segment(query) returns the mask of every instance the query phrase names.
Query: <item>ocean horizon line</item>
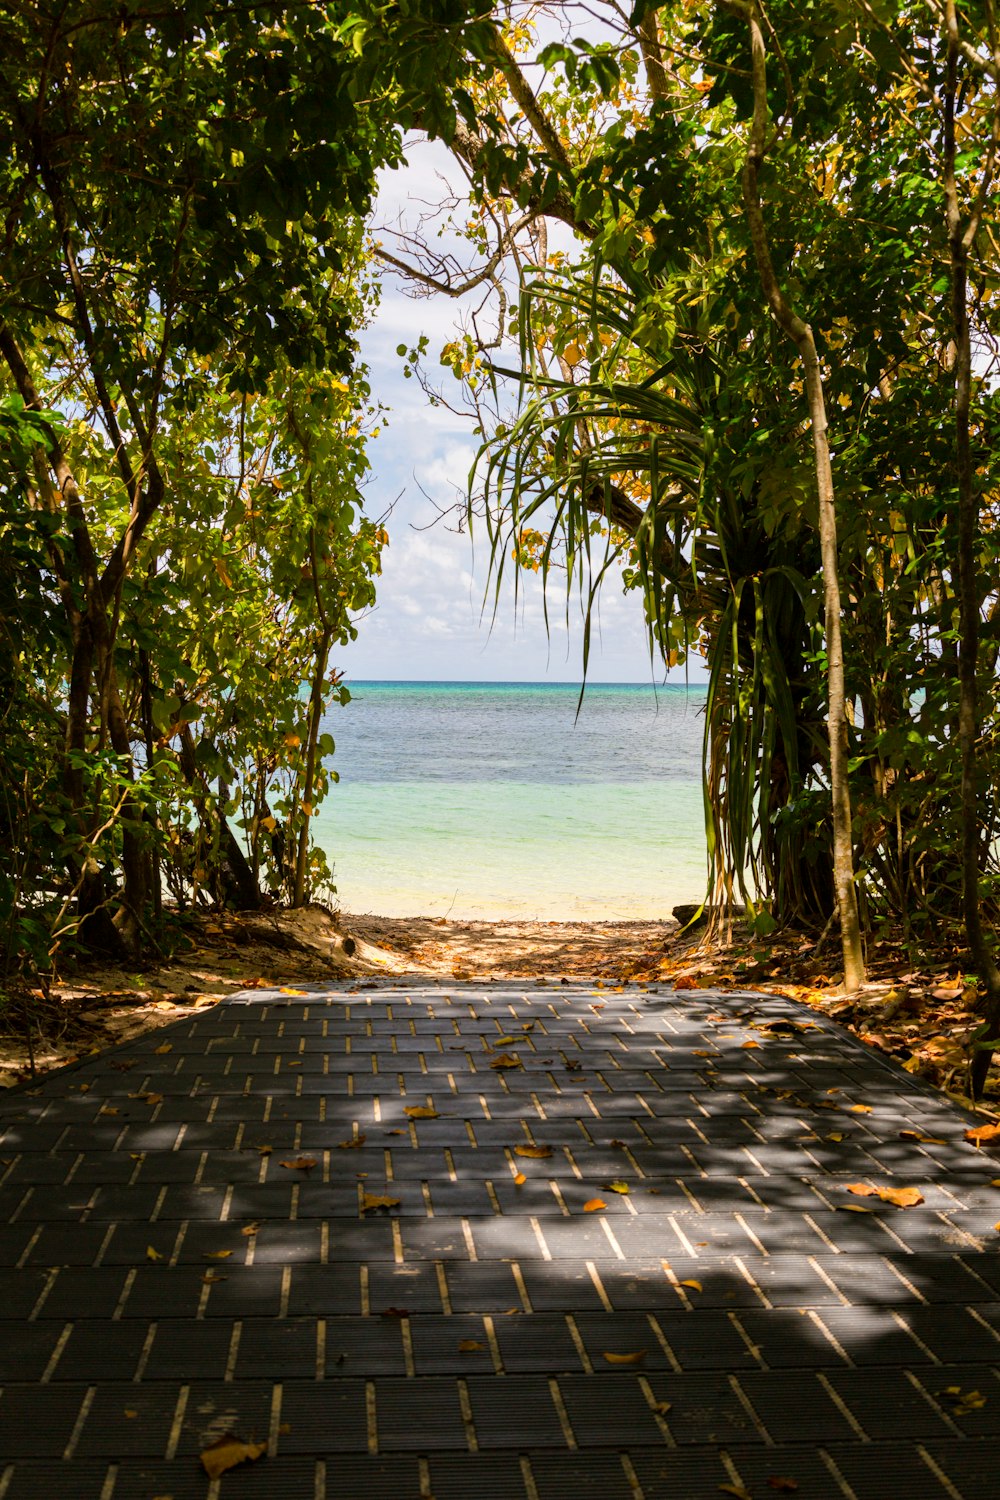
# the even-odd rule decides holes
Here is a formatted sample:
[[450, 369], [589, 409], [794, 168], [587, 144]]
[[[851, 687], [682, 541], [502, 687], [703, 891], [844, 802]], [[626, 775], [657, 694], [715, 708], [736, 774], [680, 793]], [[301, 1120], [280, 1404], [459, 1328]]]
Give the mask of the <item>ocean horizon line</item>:
[[400, 678], [352, 677], [345, 675], [343, 680], [346, 686], [433, 687], [498, 688], [525, 687], [579, 692], [580, 688], [638, 688], [656, 691], [706, 691], [708, 684], [696, 682], [662, 682], [609, 680], [555, 681], [532, 679]]

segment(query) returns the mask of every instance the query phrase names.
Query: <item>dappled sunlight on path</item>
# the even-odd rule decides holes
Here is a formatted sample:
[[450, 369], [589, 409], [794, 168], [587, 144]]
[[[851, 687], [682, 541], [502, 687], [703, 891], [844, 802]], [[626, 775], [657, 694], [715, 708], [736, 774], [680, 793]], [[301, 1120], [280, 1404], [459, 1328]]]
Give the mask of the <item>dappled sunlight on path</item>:
[[215, 1500], [214, 1468], [232, 1497], [558, 1500], [687, 1500], [797, 1492], [803, 1500], [990, 1499], [1000, 1456], [1000, 1166], [962, 1138], [970, 1120], [829, 1022], [784, 999], [740, 993], [429, 982], [425, 977], [248, 992], [0, 1100], [0, 1316], [0, 1492], [5, 1500]]

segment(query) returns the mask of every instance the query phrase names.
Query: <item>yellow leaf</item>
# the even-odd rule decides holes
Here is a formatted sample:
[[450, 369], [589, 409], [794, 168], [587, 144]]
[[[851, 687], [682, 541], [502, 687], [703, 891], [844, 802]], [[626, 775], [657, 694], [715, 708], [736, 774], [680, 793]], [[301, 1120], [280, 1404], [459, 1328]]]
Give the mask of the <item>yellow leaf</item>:
[[200, 1278], [203, 1284], [212, 1285], [229, 1279], [224, 1275], [214, 1271], [208, 1271]]
[[576, 342], [572, 342], [566, 346], [563, 352], [563, 357], [567, 365], [571, 367], [575, 366], [582, 359], [582, 350]]
[[835, 1143], [840, 1143], [844, 1141], [845, 1137], [844, 1133], [840, 1132], [834, 1132], [829, 1134], [825, 1138], [826, 1140]]
[[490, 1063], [490, 1067], [495, 1070], [507, 1069], [521, 1067], [522, 1065], [519, 1059], [512, 1054], [502, 1053]]
[[602, 1184], [603, 1188], [621, 1195], [627, 1195], [631, 1192], [628, 1182], [618, 1179], [612, 1181]]
[[128, 1419], [133, 1419], [137, 1418], [139, 1414], [137, 1410], [133, 1409], [129, 1409], [125, 1408], [123, 1414]]
[[411, 1119], [430, 1119], [439, 1117], [439, 1112], [432, 1107], [420, 1106], [413, 1106], [409, 1107], [404, 1107], [403, 1113]]
[[295, 732], [287, 732], [284, 737], [284, 743], [286, 747], [291, 749], [296, 748], [301, 744], [301, 739]]
[[273, 1153], [273, 1146], [267, 1144], [259, 1145], [255, 1148], [261, 1156], [267, 1156]]
[[310, 1171], [318, 1165], [317, 1159], [313, 1157], [301, 1156], [296, 1158], [283, 1161], [279, 1164], [282, 1168], [306, 1172]]
[[593, 1198], [585, 1203], [583, 1207], [584, 1212], [594, 1212], [606, 1209], [607, 1205], [601, 1198]]
[[869, 1213], [873, 1210], [861, 1205], [851, 1204], [841, 1204], [836, 1207], [843, 1211], [848, 1211], [856, 1213]]
[[925, 1201], [924, 1197], [916, 1187], [905, 1187], [897, 1189], [889, 1188], [880, 1188], [879, 1197], [883, 1200], [901, 1208], [905, 1208], [919, 1205]]
[[154, 1048], [155, 1055], [165, 1055], [170, 1053], [173, 1049], [172, 1044], [166, 1043]]
[[704, 1289], [701, 1282], [695, 1279], [688, 1279], [680, 1282], [680, 1285], [694, 1290], [700, 1292]]
[[540, 1159], [548, 1158], [552, 1156], [552, 1148], [548, 1146], [525, 1145], [514, 1147], [514, 1154], [523, 1158]]
[[523, 1172], [518, 1172], [513, 1179], [514, 1185], [520, 1187], [528, 1180]]
[[400, 1199], [385, 1195], [371, 1194], [364, 1192], [362, 1198], [362, 1211], [367, 1212], [382, 1209], [387, 1209], [398, 1207], [400, 1203]]
[[604, 1352], [602, 1358], [611, 1365], [636, 1365], [643, 1362], [649, 1352], [646, 1348], [629, 1353], [621, 1354]]
[[205, 1258], [216, 1260], [220, 1260], [230, 1257], [233, 1253], [231, 1249], [226, 1249], [217, 1251], [205, 1253]]
[[901, 1130], [898, 1137], [905, 1140], [910, 1140], [922, 1143], [939, 1144], [947, 1144], [946, 1139], [932, 1136], [913, 1130]]
[[253, 1237], [258, 1233], [260, 1226], [259, 1222], [255, 1221], [247, 1224], [242, 1227], [240, 1232], [242, 1237]]
[[760, 1047], [760, 1043], [754, 1040], [749, 1040], [741, 1044], [741, 1050], [755, 1049]]
[[852, 1112], [867, 1114], [872, 1112], [872, 1107], [864, 1104], [855, 1104], [850, 1106], [851, 1113]]
[[232, 1434], [227, 1434], [211, 1444], [202, 1451], [200, 1456], [203, 1467], [211, 1479], [219, 1478], [226, 1471], [248, 1461], [255, 1461], [267, 1453], [267, 1442], [247, 1443]]
[[163, 1257], [159, 1250], [154, 1250], [153, 1245], [146, 1245], [146, 1260], [162, 1260]]
[[977, 1146], [981, 1145], [984, 1141], [990, 1141], [1000, 1135], [1000, 1123], [973, 1127], [964, 1132], [964, 1139]]

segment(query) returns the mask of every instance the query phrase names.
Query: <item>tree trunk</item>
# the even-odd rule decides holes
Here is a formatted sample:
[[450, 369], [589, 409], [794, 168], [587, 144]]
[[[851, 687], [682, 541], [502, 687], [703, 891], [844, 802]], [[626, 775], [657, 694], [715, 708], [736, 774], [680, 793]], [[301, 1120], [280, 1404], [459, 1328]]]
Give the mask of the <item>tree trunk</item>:
[[866, 980], [855, 883], [851, 810], [848, 776], [848, 749], [835, 496], [822, 375], [811, 326], [794, 312], [778, 282], [771, 257], [759, 192], [759, 172], [764, 158], [769, 117], [764, 39], [757, 5], [753, 0], [744, 10], [750, 32], [754, 99], [754, 115], [743, 175], [743, 195], [757, 267], [767, 303], [784, 333], [795, 343], [802, 360], [812, 436], [819, 507], [819, 527], [823, 575], [827, 658], [828, 724], [835, 888], [841, 928], [845, 991], [854, 993]]
[[320, 722], [323, 703], [323, 685], [326, 675], [332, 632], [328, 625], [322, 632], [316, 647], [316, 658], [309, 710], [309, 721], [302, 801], [303, 822], [299, 834], [292, 904], [297, 909], [305, 903], [305, 881], [314, 783]]

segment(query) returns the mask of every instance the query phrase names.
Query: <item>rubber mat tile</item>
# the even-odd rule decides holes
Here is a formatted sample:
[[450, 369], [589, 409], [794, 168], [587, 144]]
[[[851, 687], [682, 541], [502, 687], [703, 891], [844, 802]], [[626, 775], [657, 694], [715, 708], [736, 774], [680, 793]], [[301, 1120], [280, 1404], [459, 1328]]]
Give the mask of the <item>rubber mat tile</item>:
[[435, 1267], [425, 1264], [400, 1266], [376, 1263], [369, 1268], [369, 1306], [376, 1317], [388, 1308], [404, 1307], [415, 1314], [439, 1314], [443, 1312], [439, 1282]]
[[844, 1359], [835, 1346], [805, 1311], [788, 1308], [777, 1308], [769, 1310], [744, 1310], [738, 1316], [753, 1348], [757, 1350], [765, 1364], [774, 1369], [797, 1367], [806, 1368], [824, 1368], [844, 1365]]
[[[430, 1482], [435, 1500], [469, 1500], [473, 1496], [478, 1500], [525, 1500], [524, 1482], [519, 1461], [516, 1456], [492, 1452], [484, 1455], [434, 1455], [430, 1461]], [[612, 1491], [607, 1493], [607, 1500], [617, 1500]], [[539, 1490], [539, 1500], [546, 1499]]]
[[0, 1271], [0, 1321], [25, 1319], [32, 1310], [42, 1291], [50, 1282], [50, 1273], [42, 1268]]
[[[475, 1263], [457, 1261], [446, 1263], [445, 1273], [451, 1306], [454, 1312], [504, 1313], [511, 1308], [521, 1308], [521, 1300], [510, 1264], [493, 1262]], [[539, 1268], [525, 1263], [523, 1270], [526, 1277]], [[577, 1305], [574, 1297], [571, 1305]]]
[[179, 1381], [194, 1378], [220, 1381], [225, 1376], [232, 1340], [232, 1327], [229, 1322], [218, 1319], [211, 1320], [174, 1319], [160, 1321], [157, 1326], [152, 1347], [143, 1371], [143, 1381], [168, 1380]]
[[945, 1441], [935, 1440], [923, 1445], [931, 1458], [937, 1463], [965, 1500], [993, 1500], [997, 1492], [997, 1476], [1000, 1471], [1000, 1443], [993, 1439], [986, 1439], [973, 1443], [951, 1440]]
[[[36, 1152], [25, 1152], [15, 1159], [11, 1158], [8, 1165], [5, 1159], [0, 1159], [0, 1172], [5, 1196], [15, 1187], [40, 1187], [46, 1184], [63, 1185], [68, 1173], [78, 1160], [77, 1156], [71, 1153], [61, 1153], [46, 1155]], [[113, 1157], [103, 1156], [105, 1172], [112, 1172]], [[73, 1173], [73, 1181], [79, 1188], [81, 1181], [79, 1169]], [[135, 1164], [125, 1161], [130, 1168]], [[103, 1177], [101, 1181], [112, 1179]]]
[[923, 1252], [891, 1258], [906, 1278], [931, 1304], [969, 1303], [990, 1302], [993, 1298], [989, 1281], [976, 1274], [980, 1265], [985, 1263], [989, 1257], [970, 1256], [965, 1258], [951, 1254], [929, 1254]]
[[343, 1455], [327, 1465], [326, 1500], [357, 1500], [363, 1496], [367, 1500], [402, 1500], [420, 1496], [421, 1489], [419, 1469], [415, 1458], [390, 1456], [368, 1457]]
[[204, 1292], [203, 1277], [211, 1263], [207, 1263], [197, 1269], [190, 1267], [173, 1267], [165, 1264], [142, 1265], [137, 1268], [125, 1304], [124, 1315], [127, 1319], [192, 1318], [196, 1315]]
[[777, 1443], [801, 1441], [804, 1432], [808, 1432], [810, 1443], [849, 1441], [857, 1438], [854, 1429], [817, 1379], [805, 1371], [793, 1372], [770, 1370], [765, 1372], [749, 1372], [739, 1376], [740, 1386], [752, 1403], [771, 1436]]
[[[797, 1485], [797, 1490], [791, 1491], [785, 1485], [785, 1491], [810, 1500], [844, 1500], [844, 1491], [812, 1444], [795, 1444], [776, 1448], [729, 1447], [728, 1452], [743, 1485], [752, 1496], [773, 1497], [779, 1490], [776, 1481], [785, 1480]], [[931, 1496], [920, 1490], [907, 1492], [900, 1500], [931, 1500]], [[869, 1453], [876, 1451], [872, 1445], [862, 1447], [859, 1443], [858, 1450]], [[895, 1491], [885, 1491], [879, 1500], [890, 1500]], [[838, 1455], [842, 1450], [838, 1447], [830, 1450]]]
[[43, 1222], [55, 1224], [65, 1221], [79, 1223], [99, 1191], [92, 1186], [73, 1183], [66, 1187], [46, 1184], [36, 1189], [17, 1186], [4, 1193], [0, 1191], [0, 1217], [11, 1218], [17, 1209], [19, 1219], [28, 1225]]
[[684, 1370], [719, 1370], [734, 1371], [759, 1368], [759, 1364], [728, 1315], [720, 1311], [698, 1309], [691, 1312], [656, 1312], [656, 1321], [674, 1356]]
[[[518, 1159], [518, 1166], [525, 1169], [523, 1173], [529, 1180], [517, 1187], [511, 1178], [506, 1163], [493, 1179], [494, 1187], [503, 1215], [518, 1217], [530, 1216], [549, 1217], [562, 1212], [550, 1182], [560, 1176], [564, 1180], [559, 1186], [566, 1186], [565, 1179], [569, 1177], [569, 1168], [563, 1156], [550, 1160], [535, 1161]], [[594, 1196], [599, 1191], [593, 1186], [589, 1195]], [[494, 1211], [488, 1207], [484, 1211], [489, 1214]]]
[[[109, 1466], [102, 1462], [65, 1464], [19, 1462], [14, 1466], [9, 1485], [3, 1490], [4, 1500], [42, 1500], [46, 1497], [72, 1493], [73, 1500], [100, 1500], [108, 1492], [104, 1489]], [[4, 1475], [3, 1459], [0, 1457], [0, 1482]], [[188, 1500], [187, 1496], [178, 1493], [175, 1500]]]
[[[158, 1221], [188, 1220], [219, 1221], [226, 1196], [225, 1186], [202, 1182], [198, 1184], [178, 1184], [167, 1186], [158, 1210]], [[236, 1218], [241, 1216], [231, 1210], [230, 1217]], [[287, 1201], [284, 1207], [284, 1216], [287, 1217], [288, 1207]]]
[[[746, 1307], [755, 1309], [761, 1306], [760, 1297], [731, 1257], [695, 1259], [670, 1255], [668, 1262], [671, 1273], [678, 1283], [679, 1295], [685, 1297], [696, 1310], [711, 1308], [735, 1310]], [[685, 1287], [684, 1282], [698, 1282], [698, 1287]]]
[[[754, 1279], [775, 1306], [818, 1307], [842, 1305], [841, 1297], [819, 1273], [805, 1256], [776, 1254], [769, 1257], [756, 1257], [746, 1263]], [[751, 1228], [755, 1228], [755, 1221], [748, 1219]]]
[[[616, 1310], [635, 1310], [676, 1309], [679, 1305], [678, 1296], [660, 1261], [639, 1262], [631, 1261], [625, 1262], [605, 1260], [593, 1263], [605, 1293]], [[598, 1310], [604, 1306], [587, 1269], [584, 1265], [575, 1273], [573, 1282], [564, 1287], [565, 1295], [557, 1305], [571, 1311]], [[540, 1308], [545, 1304], [535, 1299], [529, 1279], [529, 1271], [526, 1267], [524, 1273], [534, 1303]], [[531, 1274], [537, 1278], [547, 1270], [546, 1265], [531, 1267]], [[558, 1262], [558, 1272], [567, 1266], [568, 1262]], [[572, 1291], [577, 1289], [577, 1297], [572, 1297]]]
[[[318, 1222], [265, 1223], [261, 1225], [254, 1239], [254, 1264], [293, 1264], [300, 1262], [317, 1264], [320, 1258], [321, 1230]], [[353, 1254], [349, 1258], [338, 1252], [343, 1248], [330, 1232], [329, 1259], [365, 1259], [364, 1255]], [[354, 1229], [364, 1227], [371, 1229], [377, 1226], [350, 1226]]]
[[[969, 1446], [975, 1449], [971, 1464], [974, 1473], [979, 1472], [979, 1487], [964, 1485], [957, 1489], [948, 1489], [921, 1456], [923, 1446], [910, 1442], [828, 1447], [828, 1451], [858, 1500], [945, 1500], [954, 1500], [956, 1492], [966, 1500], [995, 1500], [998, 1456], [994, 1445], [984, 1442]], [[961, 1454], [964, 1444], [946, 1445], [931, 1441], [925, 1448], [947, 1474], [953, 1455]]]
[[[277, 1316], [281, 1306], [282, 1268], [274, 1264], [248, 1267], [237, 1264], [205, 1262], [205, 1266], [224, 1279], [211, 1282], [204, 1313], [205, 1319]], [[206, 1271], [198, 1272], [196, 1287], [204, 1289], [203, 1277]], [[309, 1312], [308, 1308], [290, 1309], [290, 1311]], [[292, 1276], [304, 1269], [296, 1266]], [[130, 1315], [129, 1304], [126, 1304], [126, 1316]]]
[[[537, 1218], [546, 1247], [554, 1260], [604, 1259], [612, 1252], [612, 1245], [601, 1225], [601, 1216], [596, 1214], [570, 1219], [550, 1215]], [[508, 1216], [483, 1225], [473, 1223], [473, 1234], [480, 1256], [493, 1255], [530, 1259], [541, 1256], [541, 1249], [529, 1222]]]
[[565, 1319], [559, 1315], [535, 1312], [530, 1314], [520, 1313], [498, 1319], [495, 1326], [502, 1359], [507, 1373], [539, 1373], [582, 1372], [580, 1356]]
[[[490, 1374], [494, 1368], [486, 1332], [481, 1317], [469, 1314], [451, 1316], [425, 1315], [411, 1319], [410, 1330], [415, 1367], [418, 1376], [427, 1374], [463, 1376], [467, 1374]], [[510, 1320], [502, 1319], [504, 1326]]]
[[966, 1310], [947, 1306], [934, 1307], [913, 1306], [899, 1311], [902, 1319], [919, 1340], [943, 1361], [958, 1364], [1000, 1362], [1000, 1337], [968, 1314]]
[[821, 1255], [815, 1257], [817, 1264], [853, 1305], [863, 1305], [903, 1307], [916, 1301], [914, 1294], [891, 1268], [893, 1260], [898, 1260], [902, 1269], [907, 1259], [903, 1253], [891, 1247], [881, 1254]]
[[0, 1381], [19, 1380], [27, 1381], [38, 1380], [44, 1372], [63, 1330], [63, 1324], [35, 1322], [19, 1325], [7, 1325], [0, 1336]]
[[170, 1436], [180, 1388], [179, 1383], [170, 1382], [145, 1384], [123, 1381], [102, 1383], [97, 1389], [75, 1450], [81, 1458], [102, 1457], [113, 1460], [123, 1457], [163, 1457]]
[[733, 1215], [701, 1214], [688, 1210], [669, 1214], [646, 1214], [614, 1225], [614, 1234], [627, 1258], [665, 1258], [688, 1254], [688, 1245], [697, 1255], [703, 1251], [718, 1254], [755, 1256], [758, 1252], [751, 1239]]
[[146, 1321], [102, 1323], [94, 1320], [75, 1322], [51, 1377], [53, 1381], [81, 1381], [94, 1383], [109, 1380], [131, 1380], [138, 1367], [148, 1333]]
[[486, 1450], [553, 1448], [566, 1452], [567, 1444], [548, 1380], [542, 1376], [514, 1375], [501, 1380], [494, 1377], [473, 1377], [467, 1382], [479, 1448]]
[[[91, 1266], [102, 1248], [108, 1233], [108, 1225], [76, 1224], [46, 1224], [41, 1227], [41, 1232], [28, 1254], [27, 1264], [31, 1266]], [[19, 1225], [15, 1227], [23, 1233], [25, 1246], [32, 1235], [33, 1225]]]
[[[407, 1261], [466, 1260], [470, 1258], [462, 1220], [458, 1218], [435, 1217], [429, 1220], [402, 1219], [400, 1223], [404, 1258]], [[392, 1254], [382, 1258], [392, 1259]], [[516, 1226], [516, 1221], [511, 1220], [512, 1225]]]
[[85, 1225], [81, 1227], [104, 1232], [100, 1251], [102, 1267], [139, 1267], [154, 1262], [148, 1252], [151, 1248], [166, 1261], [171, 1257], [177, 1240], [179, 1225], [175, 1222], [166, 1224], [155, 1223], [149, 1224]]
[[12, 1268], [18, 1264], [35, 1230], [35, 1225], [15, 1224], [13, 1225], [0, 1225], [0, 1266]]
[[539, 1500], [633, 1500], [634, 1494], [618, 1456], [605, 1456], [588, 1453], [561, 1456], [557, 1458], [544, 1454], [534, 1455], [530, 1463]]
[[[250, 1319], [243, 1322], [238, 1348], [234, 1378], [238, 1380], [259, 1378], [284, 1379], [315, 1377], [317, 1366], [317, 1321], [312, 1318], [287, 1318], [278, 1320]], [[211, 1378], [214, 1372], [206, 1370], [205, 1375]]]
[[763, 1441], [753, 1420], [723, 1374], [653, 1374], [647, 1380], [656, 1402], [669, 1402], [670, 1408], [665, 1417], [675, 1441], [679, 1444], [711, 1445]]
[[[327, 1256], [330, 1263], [348, 1263], [354, 1265], [371, 1261], [394, 1261], [392, 1224], [385, 1218], [352, 1221], [338, 1218], [329, 1222]], [[303, 1225], [288, 1226], [305, 1231], [299, 1251], [282, 1257], [278, 1252], [281, 1241], [281, 1225], [264, 1225], [257, 1239], [268, 1231], [275, 1251], [267, 1258], [277, 1260], [286, 1259], [293, 1265], [298, 1261], [319, 1264], [318, 1248], [319, 1226], [313, 1222]], [[308, 1247], [316, 1244], [316, 1253], [308, 1253]], [[260, 1258], [259, 1249], [255, 1256], [255, 1263]]]
[[[637, 1370], [670, 1369], [670, 1363], [648, 1318], [639, 1313], [599, 1313], [578, 1314], [574, 1320], [595, 1372], [606, 1375], [634, 1376]], [[620, 1358], [640, 1353], [644, 1356], [634, 1364], [606, 1358], [608, 1354]]]
[[[487, 1183], [457, 1182], [436, 1180], [429, 1183], [430, 1196], [435, 1214], [442, 1216], [481, 1216], [495, 1213]], [[511, 1182], [506, 1162], [497, 1162], [492, 1182], [503, 1213], [551, 1211], [554, 1200], [551, 1191], [544, 1188], [537, 1194], [540, 1206], [533, 1206], [537, 1191], [536, 1185], [529, 1183], [520, 1191]]]
[[[283, 1456], [280, 1447], [277, 1456], [266, 1455], [256, 1462], [245, 1464], [238, 1469], [239, 1500], [293, 1500], [315, 1500], [317, 1492], [316, 1461], [311, 1457]], [[236, 1485], [231, 1479], [230, 1490], [235, 1490]], [[114, 1500], [118, 1500], [117, 1489]]]
[[633, 1369], [631, 1380], [599, 1374], [584, 1376], [559, 1376], [558, 1386], [577, 1442], [581, 1448], [625, 1449], [633, 1445], [653, 1445], [664, 1440], [662, 1434]]
[[273, 1389], [271, 1382], [210, 1382], [194, 1381], [190, 1387], [178, 1444], [178, 1459], [189, 1461], [211, 1442], [228, 1433], [233, 1433], [246, 1441], [264, 1441], [268, 1437]]
[[[853, 1261], [858, 1255], [866, 1255], [895, 1257], [906, 1253], [891, 1231], [896, 1228], [896, 1222], [902, 1212], [887, 1205], [878, 1209], [869, 1208], [868, 1212], [856, 1212], [853, 1207], [828, 1210], [821, 1207], [809, 1210], [809, 1215], [824, 1241], [834, 1246]], [[828, 1191], [828, 1183], [822, 1182], [820, 1186], [834, 1202], [850, 1202], [849, 1195]], [[862, 1172], [859, 1176], [866, 1177], [871, 1175]], [[826, 1248], [821, 1245], [820, 1254]]]
[[[277, 1442], [281, 1454], [309, 1454], [319, 1456], [348, 1453], [363, 1454], [367, 1452], [366, 1384], [360, 1380], [339, 1379], [316, 1382], [290, 1381], [283, 1385], [281, 1408], [281, 1431]], [[339, 1461], [330, 1468], [339, 1467]]]
[[429, 1376], [418, 1380], [380, 1380], [376, 1388], [377, 1429], [379, 1449], [383, 1452], [413, 1450], [415, 1434], [419, 1434], [419, 1447], [426, 1452], [436, 1449], [467, 1451], [467, 1441], [457, 1382], [450, 1378]]
[[947, 1423], [901, 1370], [842, 1370], [830, 1371], [828, 1378], [831, 1386], [843, 1400], [862, 1427], [874, 1439], [887, 1441], [906, 1438], [921, 1439], [932, 1436], [948, 1437], [950, 1433]]
[[842, 1307], [820, 1309], [818, 1316], [852, 1361], [860, 1367], [931, 1364], [932, 1358], [903, 1327], [899, 1326], [889, 1309], [880, 1307]]
[[920, 1369], [915, 1375], [923, 1388], [929, 1392], [965, 1436], [975, 1438], [1000, 1437], [1000, 1380], [993, 1369], [983, 1366], [950, 1364], [942, 1367]]
[[406, 1369], [400, 1320], [368, 1316], [328, 1319], [326, 1329], [326, 1373], [329, 1378], [403, 1375]]
[[[322, 1266], [296, 1264], [291, 1267], [291, 1287], [287, 1311], [292, 1315], [312, 1314], [324, 1317], [361, 1315], [360, 1277], [358, 1264], [345, 1263]], [[259, 1315], [266, 1316], [277, 1312], [280, 1292], [280, 1272], [277, 1266], [266, 1270], [275, 1272], [273, 1307], [261, 1307]], [[255, 1265], [249, 1274], [251, 1286], [253, 1276], [263, 1270]]]

